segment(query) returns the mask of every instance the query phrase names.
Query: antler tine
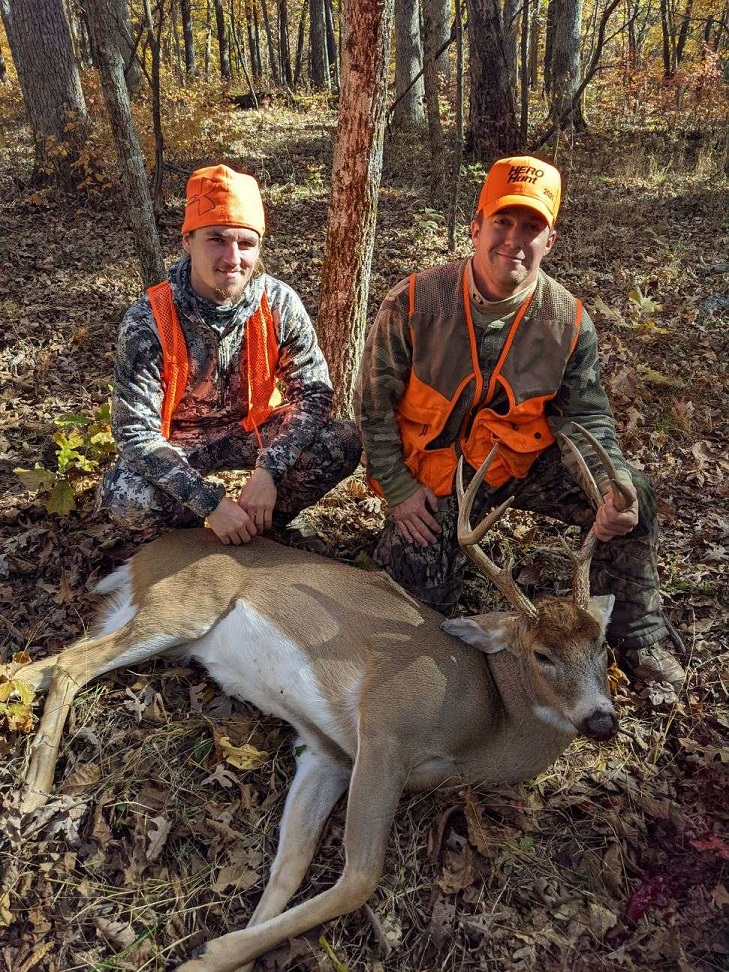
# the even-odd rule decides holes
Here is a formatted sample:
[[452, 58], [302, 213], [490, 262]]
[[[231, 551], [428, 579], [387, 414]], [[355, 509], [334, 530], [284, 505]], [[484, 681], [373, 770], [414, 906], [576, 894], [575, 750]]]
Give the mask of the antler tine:
[[578, 467], [582, 477], [581, 485], [595, 507], [599, 507], [603, 501], [602, 495], [590, 470], [581, 452], [571, 438], [564, 433], [560, 432], [558, 436], [560, 443], [566, 446]]
[[[590, 595], [590, 586], [589, 575], [592, 557], [597, 544], [597, 537], [590, 531], [577, 552], [572, 551], [562, 538], [559, 538], [573, 565], [573, 598], [578, 607], [588, 610]], [[573, 428], [584, 436], [600, 460], [613, 488], [613, 495], [616, 508], [621, 511], [633, 502], [630, 493], [619, 479], [612, 459], [594, 436], [580, 424], [573, 422]], [[581, 473], [583, 487], [588, 494], [594, 506], [599, 507], [604, 501], [599, 489], [580, 450], [571, 438], [563, 433], [559, 433], [560, 442], [567, 446]]]
[[458, 500], [458, 540], [465, 554], [490, 581], [496, 586], [518, 613], [530, 621], [536, 620], [538, 613], [536, 608], [526, 595], [519, 589], [512, 575], [513, 560], [509, 557], [503, 568], [499, 568], [487, 555], [478, 544], [485, 534], [512, 504], [515, 497], [509, 498], [486, 516], [476, 528], [471, 528], [470, 515], [476, 493], [498, 449], [495, 445], [474, 476], [465, 494], [463, 486], [463, 457], [459, 459], [456, 477], [456, 489]]
[[628, 508], [633, 503], [633, 498], [630, 492], [619, 479], [612, 459], [598, 440], [585, 428], [577, 423], [573, 422], [573, 427], [586, 438], [595, 453], [599, 458], [614, 490], [614, 502], [617, 509], [621, 512]]

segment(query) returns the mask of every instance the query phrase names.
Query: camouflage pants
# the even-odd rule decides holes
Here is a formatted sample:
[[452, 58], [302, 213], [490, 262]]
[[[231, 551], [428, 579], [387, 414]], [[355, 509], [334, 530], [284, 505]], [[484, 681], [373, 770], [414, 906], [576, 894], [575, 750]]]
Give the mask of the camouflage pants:
[[[591, 569], [591, 590], [593, 594], [614, 594], [616, 602], [608, 632], [608, 641], [615, 647], [632, 648], [653, 644], [668, 635], [662, 614], [656, 558], [657, 533], [655, 497], [650, 481], [641, 471], [630, 469], [639, 500], [639, 522], [632, 532], [597, 546]], [[446, 614], [453, 612], [459, 598], [466, 559], [457, 542], [457, 499], [453, 495], [439, 498], [439, 508], [435, 516], [442, 529], [435, 544], [424, 548], [405, 540], [389, 515], [373, 558], [396, 581], [418, 599]], [[594, 512], [582, 489], [569, 475], [562, 463], [558, 448], [554, 445], [541, 454], [526, 480], [512, 480], [498, 489], [482, 485], [473, 504], [472, 523], [477, 523], [487, 511], [514, 494], [514, 508], [547, 515], [566, 523], [589, 529], [594, 519]], [[470, 480], [474, 471], [467, 466], [465, 479]]]
[[[308, 449], [302, 452], [279, 486], [273, 521], [274, 528], [282, 528], [305, 508], [314, 504], [326, 493], [354, 471], [361, 456], [361, 444], [354, 422], [331, 420], [321, 427], [315, 440]], [[169, 494], [146, 480], [121, 459], [102, 479], [97, 494], [97, 508], [106, 511], [114, 523], [127, 530], [201, 526], [203, 521]], [[253, 469], [260, 447], [254, 434], [248, 434], [241, 428], [240, 433], [224, 437], [208, 445], [189, 450], [178, 449], [192, 467], [204, 475], [217, 470]], [[274, 417], [259, 428], [264, 447], [274, 440], [284, 417]]]

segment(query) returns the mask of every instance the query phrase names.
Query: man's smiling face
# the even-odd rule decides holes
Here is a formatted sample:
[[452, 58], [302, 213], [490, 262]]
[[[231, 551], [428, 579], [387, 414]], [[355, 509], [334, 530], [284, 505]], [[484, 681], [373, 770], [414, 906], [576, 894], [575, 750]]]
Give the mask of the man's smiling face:
[[485, 298], [494, 301], [502, 300], [514, 295], [536, 280], [542, 259], [551, 250], [556, 238], [556, 232], [550, 229], [545, 219], [533, 209], [521, 206], [509, 206], [494, 213], [486, 218], [474, 220], [471, 225], [471, 235], [475, 250], [473, 258], [473, 272], [476, 285]]
[[191, 256], [191, 284], [197, 294], [217, 304], [235, 302], [240, 298], [251, 279], [260, 254], [260, 238], [257, 232], [248, 228], [225, 226], [206, 226], [184, 235], [182, 240], [184, 249]]

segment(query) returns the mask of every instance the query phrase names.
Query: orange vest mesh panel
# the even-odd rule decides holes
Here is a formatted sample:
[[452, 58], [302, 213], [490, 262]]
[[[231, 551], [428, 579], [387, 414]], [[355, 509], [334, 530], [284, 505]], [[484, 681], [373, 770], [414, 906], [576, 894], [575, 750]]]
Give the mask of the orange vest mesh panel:
[[164, 387], [164, 395], [162, 407], [162, 435], [169, 440], [172, 415], [183, 396], [186, 387], [189, 369], [187, 348], [172, 297], [171, 288], [167, 280], [148, 289], [147, 293], [160, 337], [163, 355], [163, 366], [162, 379]]
[[[276, 385], [275, 375], [278, 362], [278, 348], [270, 305], [264, 291], [260, 306], [247, 322], [246, 329], [247, 357], [247, 375], [241, 375], [242, 384], [248, 390], [248, 415], [240, 422], [247, 432], [255, 431], [258, 437], [257, 427], [264, 422], [282, 399]], [[168, 280], [148, 289], [147, 293], [159, 334], [162, 347], [164, 396], [162, 407], [162, 434], [169, 439], [172, 416], [185, 392], [189, 371], [187, 348]], [[245, 367], [241, 358], [241, 368]]]

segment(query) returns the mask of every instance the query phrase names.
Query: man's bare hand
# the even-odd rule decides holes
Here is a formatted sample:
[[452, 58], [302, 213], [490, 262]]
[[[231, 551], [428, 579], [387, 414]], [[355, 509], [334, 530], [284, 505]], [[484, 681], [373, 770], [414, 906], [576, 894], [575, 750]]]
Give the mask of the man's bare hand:
[[[630, 532], [638, 524], [638, 503], [637, 494], [633, 486], [626, 484], [626, 488], [632, 496], [632, 503], [622, 512], [616, 507], [613, 488], [605, 495], [604, 502], [598, 509], [592, 531], [598, 540], [606, 542], [615, 537], [624, 535]], [[619, 500], [621, 505], [625, 505], [622, 496]]]
[[400, 531], [407, 540], [418, 544], [424, 547], [431, 545], [436, 541], [436, 534], [441, 533], [441, 527], [431, 513], [437, 512], [438, 502], [435, 495], [429, 487], [422, 485], [417, 491], [402, 502], [392, 507], [390, 511]]
[[257, 532], [256, 526], [249, 514], [234, 501], [227, 496], [222, 499], [217, 507], [206, 519], [206, 524], [224, 544], [233, 544], [238, 545], [248, 543]]
[[237, 503], [242, 510], [246, 511], [252, 520], [258, 532], [271, 527], [273, 513], [277, 497], [277, 489], [269, 472], [264, 468], [258, 467], [253, 472], [238, 496]]

